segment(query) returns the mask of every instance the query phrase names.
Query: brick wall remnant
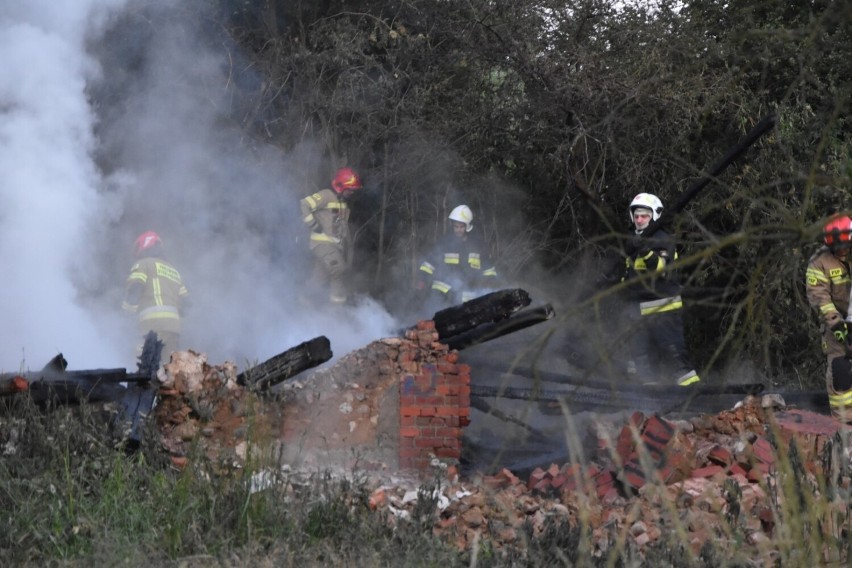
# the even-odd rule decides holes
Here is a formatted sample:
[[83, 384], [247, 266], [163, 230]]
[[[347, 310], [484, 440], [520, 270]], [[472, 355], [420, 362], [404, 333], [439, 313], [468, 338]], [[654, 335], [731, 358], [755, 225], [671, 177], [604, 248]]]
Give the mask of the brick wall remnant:
[[376, 341], [343, 357], [331, 367], [317, 371], [305, 380], [289, 381], [283, 398], [282, 431], [285, 461], [292, 463], [303, 461], [313, 464], [357, 465], [368, 468], [384, 467], [425, 472], [435, 458], [454, 466], [460, 458], [463, 428], [470, 422], [470, 367], [458, 362], [458, 353], [440, 343], [433, 321], [421, 321], [402, 338], [389, 338]]
[[405, 469], [426, 470], [434, 457], [456, 466], [461, 455], [463, 428], [470, 423], [470, 366], [458, 363], [458, 354], [439, 342], [438, 334], [433, 321], [420, 321], [416, 328], [405, 333], [407, 340], [400, 349], [399, 362], [401, 373], [399, 384], [400, 416], [399, 467]]

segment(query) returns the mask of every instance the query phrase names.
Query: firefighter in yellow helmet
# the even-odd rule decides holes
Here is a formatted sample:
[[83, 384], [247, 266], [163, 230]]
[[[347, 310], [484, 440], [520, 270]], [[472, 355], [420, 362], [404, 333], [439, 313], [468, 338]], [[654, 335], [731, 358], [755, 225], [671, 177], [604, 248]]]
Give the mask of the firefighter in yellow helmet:
[[806, 271], [806, 292], [809, 303], [819, 315], [821, 321], [822, 349], [827, 359], [826, 384], [832, 416], [842, 421], [852, 423], [852, 359], [850, 355], [850, 336], [847, 321], [852, 284], [850, 280], [850, 249], [852, 245], [852, 217], [839, 216], [830, 220], [823, 229], [823, 246], [810, 257]]
[[329, 301], [333, 304], [343, 304], [348, 300], [349, 294], [348, 278], [352, 261], [352, 244], [349, 225], [350, 210], [347, 202], [362, 185], [360, 177], [349, 167], [338, 169], [331, 183], [332, 189], [324, 189], [300, 200], [302, 219], [310, 230], [309, 246], [316, 259], [313, 272], [308, 282], [309, 287], [326, 284], [329, 289]]
[[[178, 350], [181, 330], [181, 305], [188, 293], [178, 270], [165, 257], [162, 242], [158, 234], [153, 231], [146, 231], [138, 236], [135, 242], [135, 262], [126, 281], [123, 309], [137, 314], [138, 328], [143, 341], [149, 331], [154, 331], [163, 343], [162, 360], [167, 360], [171, 353]], [[141, 352], [141, 343], [137, 351]]]
[[453, 209], [448, 217], [451, 223], [451, 231], [435, 244], [431, 252], [420, 265], [418, 287], [422, 288], [431, 287], [433, 301], [429, 303], [431, 307], [443, 307], [460, 304], [492, 290], [496, 286], [497, 274], [496, 269], [483, 242], [473, 232], [473, 213], [467, 205], [459, 205]]
[[637, 374], [639, 380], [648, 383], [660, 383], [668, 376], [673, 376], [673, 382], [679, 386], [689, 386], [699, 382], [700, 378], [690, 361], [683, 331], [681, 286], [669, 266], [677, 257], [674, 241], [669, 234], [662, 230], [657, 230], [651, 235], [642, 235], [652, 222], [658, 221], [663, 211], [663, 204], [657, 196], [647, 193], [640, 193], [634, 197], [628, 208], [633, 236], [625, 247], [626, 269], [623, 281], [629, 283], [626, 289], [628, 317], [631, 321], [632, 352], [627, 368], [628, 374]]

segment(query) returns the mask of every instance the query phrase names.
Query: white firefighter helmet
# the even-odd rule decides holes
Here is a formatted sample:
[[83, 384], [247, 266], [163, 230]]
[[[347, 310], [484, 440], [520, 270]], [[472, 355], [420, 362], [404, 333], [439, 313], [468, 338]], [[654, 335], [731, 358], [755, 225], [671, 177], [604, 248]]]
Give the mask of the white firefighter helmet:
[[473, 214], [470, 208], [466, 205], [459, 205], [453, 209], [448, 218], [453, 221], [461, 222], [466, 225], [466, 232], [470, 232], [472, 229]]
[[651, 211], [652, 219], [653, 221], [657, 221], [660, 217], [663, 210], [663, 203], [657, 196], [647, 193], [639, 193], [634, 197], [629, 206], [629, 217], [631, 222], [635, 224], [634, 218], [633, 216], [636, 209], [643, 208]]

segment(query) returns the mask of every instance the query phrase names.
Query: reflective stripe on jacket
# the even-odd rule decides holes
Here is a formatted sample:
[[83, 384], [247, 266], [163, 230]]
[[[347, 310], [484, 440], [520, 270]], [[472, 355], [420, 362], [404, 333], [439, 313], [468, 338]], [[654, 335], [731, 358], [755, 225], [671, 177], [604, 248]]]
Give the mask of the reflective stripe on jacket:
[[350, 245], [349, 219], [350, 211], [347, 204], [331, 189], [324, 189], [300, 200], [300, 207], [303, 221], [311, 230], [310, 243], [311, 249], [321, 243], [338, 244], [347, 252]]
[[[141, 259], [133, 265], [127, 280], [123, 309], [137, 313], [140, 322], [149, 322], [159, 330], [180, 333], [180, 303], [182, 298], [189, 294], [182, 281], [179, 271], [172, 265], [163, 259], [148, 257]], [[134, 298], [141, 285], [141, 292], [138, 296], [138, 303], [134, 303]]]
[[[640, 303], [640, 310], [643, 315], [679, 309], [683, 306], [680, 300], [681, 286], [678, 280], [678, 275], [669, 268], [669, 264], [678, 259], [674, 242], [670, 235], [662, 230], [658, 230], [650, 237], [639, 242], [643, 249], [632, 248], [636, 244], [629, 244], [625, 251], [625, 271], [622, 281], [629, 282], [626, 292], [627, 299]], [[651, 305], [655, 302], [660, 302], [664, 309]], [[650, 304], [645, 308], [646, 302]]]
[[821, 321], [829, 328], [836, 323], [846, 318], [849, 306], [849, 297], [851, 288], [849, 263], [839, 260], [827, 247], [821, 247], [809, 260], [806, 271], [806, 293], [809, 304], [820, 314]]
[[435, 291], [446, 294], [453, 290], [460, 292], [484, 289], [495, 285], [497, 272], [483, 243], [470, 233], [463, 239], [457, 238], [454, 233], [449, 233], [436, 243], [432, 251], [420, 265], [419, 270], [424, 280], [431, 281], [431, 288]]

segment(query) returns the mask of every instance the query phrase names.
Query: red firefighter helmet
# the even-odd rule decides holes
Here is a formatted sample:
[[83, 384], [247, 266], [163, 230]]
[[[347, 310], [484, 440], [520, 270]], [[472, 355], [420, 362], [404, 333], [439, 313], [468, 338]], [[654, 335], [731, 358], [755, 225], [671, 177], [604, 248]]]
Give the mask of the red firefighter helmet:
[[162, 242], [158, 234], [153, 231], [145, 231], [136, 238], [134, 250], [137, 257], [144, 251]]
[[356, 190], [362, 188], [362, 184], [360, 178], [352, 168], [344, 167], [337, 171], [333, 180], [332, 181], [332, 186], [336, 193], [340, 194], [347, 190]]
[[833, 251], [848, 249], [852, 246], [852, 219], [848, 216], [842, 216], [831, 219], [825, 226], [823, 230], [823, 238], [826, 245]]

